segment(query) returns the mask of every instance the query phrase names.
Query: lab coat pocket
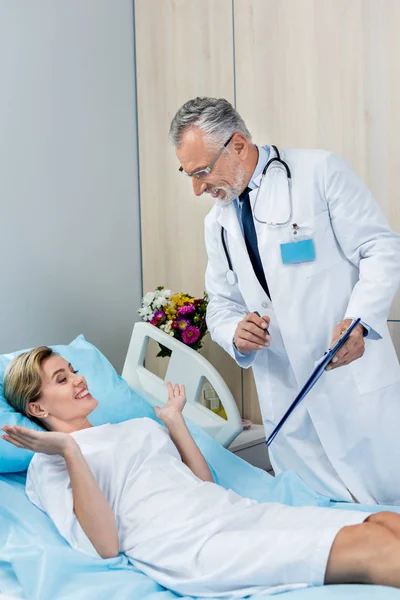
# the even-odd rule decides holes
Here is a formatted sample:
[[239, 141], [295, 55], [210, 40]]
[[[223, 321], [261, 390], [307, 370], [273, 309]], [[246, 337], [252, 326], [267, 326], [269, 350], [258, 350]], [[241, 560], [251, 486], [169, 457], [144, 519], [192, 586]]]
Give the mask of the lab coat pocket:
[[400, 382], [400, 365], [394, 348], [390, 339], [384, 338], [379, 340], [370, 340], [366, 339], [366, 350], [364, 355], [349, 365], [358, 390], [361, 395], [370, 393]]
[[299, 235], [304, 230], [307, 235], [313, 239], [315, 252], [315, 260], [307, 264], [307, 277], [312, 277], [324, 271], [334, 268], [340, 262], [344, 261], [344, 256], [338, 244], [332, 228], [329, 211], [325, 211], [309, 219], [309, 221], [304, 223], [304, 227], [299, 228]]

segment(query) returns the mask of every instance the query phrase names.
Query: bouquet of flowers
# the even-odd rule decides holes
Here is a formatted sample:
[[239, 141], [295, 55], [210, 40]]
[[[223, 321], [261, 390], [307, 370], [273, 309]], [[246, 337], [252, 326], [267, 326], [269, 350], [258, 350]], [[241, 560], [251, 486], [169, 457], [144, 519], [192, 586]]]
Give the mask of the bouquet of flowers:
[[[144, 320], [149, 322], [162, 330], [195, 350], [199, 350], [202, 346], [204, 336], [207, 332], [207, 327], [205, 318], [208, 301], [208, 297], [205, 292], [202, 298], [196, 298], [184, 293], [178, 293], [172, 294], [171, 290], [159, 285], [154, 292], [149, 292], [142, 298], [142, 306], [137, 312]], [[167, 348], [159, 344], [161, 348], [157, 356], [162, 357], [171, 356], [171, 351]]]

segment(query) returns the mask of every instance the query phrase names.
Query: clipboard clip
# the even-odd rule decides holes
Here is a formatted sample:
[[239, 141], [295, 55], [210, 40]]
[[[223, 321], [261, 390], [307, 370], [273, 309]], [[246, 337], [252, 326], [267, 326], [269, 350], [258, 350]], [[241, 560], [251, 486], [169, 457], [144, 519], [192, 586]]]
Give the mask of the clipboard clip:
[[338, 338], [334, 341], [333, 341], [331, 346], [329, 348], [324, 354], [324, 356], [333, 350], [333, 349], [342, 338], [347, 334], [348, 330], [352, 325], [353, 324], [351, 324], [348, 329], [343, 329], [340, 334]]

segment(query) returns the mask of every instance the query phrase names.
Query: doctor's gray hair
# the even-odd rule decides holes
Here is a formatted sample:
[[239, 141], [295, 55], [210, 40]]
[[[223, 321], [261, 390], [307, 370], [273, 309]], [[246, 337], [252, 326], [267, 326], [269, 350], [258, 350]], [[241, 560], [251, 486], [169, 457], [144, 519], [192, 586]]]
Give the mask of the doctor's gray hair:
[[207, 97], [198, 97], [186, 102], [176, 113], [171, 123], [169, 133], [169, 140], [175, 147], [179, 147], [182, 139], [182, 135], [189, 129], [193, 127], [199, 128], [209, 140], [211, 145], [217, 147], [223, 145], [233, 133], [237, 132], [242, 134], [251, 143], [251, 136], [243, 120], [233, 106], [225, 99], [221, 98], [219, 99]]

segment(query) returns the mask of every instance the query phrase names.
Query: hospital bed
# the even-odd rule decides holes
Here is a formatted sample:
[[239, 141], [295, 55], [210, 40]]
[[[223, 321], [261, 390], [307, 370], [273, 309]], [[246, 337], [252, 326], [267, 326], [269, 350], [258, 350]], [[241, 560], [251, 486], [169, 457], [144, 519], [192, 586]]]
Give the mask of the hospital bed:
[[[248, 464], [230, 452], [226, 448], [241, 430], [241, 420], [233, 396], [216, 370], [199, 354], [149, 324], [140, 323], [135, 325], [123, 370], [123, 377], [137, 394], [145, 399], [144, 406], [149, 407], [166, 402], [166, 380], [185, 384], [188, 398], [185, 413], [191, 432], [207, 460], [217, 483], [261, 502], [272, 501], [298, 506], [307, 505], [328, 506], [358, 510], [356, 505], [337, 504], [315, 492], [291, 471], [274, 478], [267, 473]], [[48, 517], [29, 502], [24, 490], [25, 473], [7, 473], [0, 476], [0, 600], [140, 600], [173, 600], [177, 595], [164, 589], [132, 566], [123, 555], [110, 560], [98, 560], [71, 549], [58, 533]], [[344, 585], [301, 589], [280, 594], [284, 600], [352, 600], [358, 598], [388, 600], [400, 597], [400, 590], [373, 586]], [[164, 380], [145, 368], [145, 356], [150, 338], [170, 348], [172, 353]], [[205, 378], [214, 387], [226, 411], [227, 421], [203, 406], [199, 400]], [[251, 600], [260, 600], [267, 595], [256, 594]]]
[[[165, 394], [165, 381], [178, 382], [185, 385], [187, 401], [184, 411], [185, 417], [198, 425], [222, 445], [227, 448], [242, 430], [241, 418], [235, 401], [227, 385], [214, 367], [201, 355], [152, 325], [145, 323], [138, 323], [134, 327], [123, 370], [122, 376], [131, 387], [135, 389], [153, 405], [159, 404]], [[164, 380], [145, 368], [145, 358], [150, 338], [158, 342], [172, 351]], [[204, 406], [201, 402], [201, 395], [204, 383], [207, 378], [219, 397], [227, 415], [226, 420]]]

